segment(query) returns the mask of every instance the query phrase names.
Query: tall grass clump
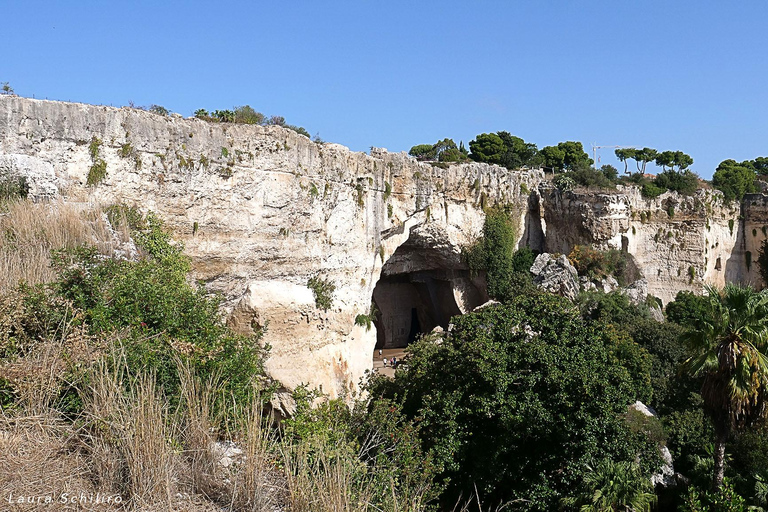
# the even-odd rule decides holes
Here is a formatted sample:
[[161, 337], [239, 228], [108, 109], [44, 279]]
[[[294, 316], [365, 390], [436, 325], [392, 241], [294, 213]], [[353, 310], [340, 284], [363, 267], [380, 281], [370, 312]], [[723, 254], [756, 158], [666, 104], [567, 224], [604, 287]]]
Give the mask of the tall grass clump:
[[108, 225], [104, 220], [99, 209], [80, 211], [73, 206], [58, 201], [47, 203], [36, 204], [29, 200], [16, 200], [3, 203], [0, 207], [0, 294], [4, 294], [15, 288], [21, 281], [31, 286], [55, 280], [55, 273], [50, 265], [50, 254], [53, 249], [72, 249], [83, 244], [95, 244], [101, 254], [111, 255], [114, 249], [114, 241]]

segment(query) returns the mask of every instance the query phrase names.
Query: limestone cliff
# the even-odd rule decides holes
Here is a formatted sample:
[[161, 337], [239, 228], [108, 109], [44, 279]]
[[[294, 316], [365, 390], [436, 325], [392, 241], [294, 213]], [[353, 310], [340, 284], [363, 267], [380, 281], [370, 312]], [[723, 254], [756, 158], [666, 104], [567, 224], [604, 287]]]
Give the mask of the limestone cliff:
[[[545, 180], [542, 171], [508, 171], [500, 167], [476, 163], [439, 167], [415, 161], [405, 154], [372, 149], [370, 154], [353, 152], [337, 144], [319, 144], [285, 128], [212, 123], [176, 115], [165, 117], [139, 110], [0, 96], [0, 171], [28, 175], [34, 197], [44, 199], [63, 192], [68, 201], [133, 204], [159, 214], [192, 258], [195, 277], [203, 280], [210, 291], [223, 293], [232, 326], [242, 331], [266, 326], [264, 341], [273, 346], [267, 370], [289, 388], [308, 382], [335, 396], [355, 386], [371, 365], [373, 348], [403, 345], [417, 332], [446, 325], [451, 315], [465, 312], [486, 300], [483, 281], [471, 276], [460, 258], [461, 247], [477, 239], [484, 220], [483, 206], [494, 203], [515, 204], [519, 213], [519, 243], [543, 251], [566, 254], [577, 244], [622, 248], [634, 256], [649, 285], [649, 292], [669, 302], [679, 289], [700, 290], [704, 282], [721, 284], [726, 280], [757, 281], [754, 260], [768, 225], [768, 196], [749, 196], [743, 206], [723, 203], [721, 194], [706, 190], [691, 198], [668, 194], [646, 201], [634, 187], [605, 192], [583, 191], [560, 193]], [[336, 286], [330, 309], [319, 309], [307, 282], [314, 275]], [[370, 313], [372, 301], [378, 306], [372, 328], [355, 317]]]
[[575, 245], [590, 244], [596, 247], [623, 249], [633, 256], [639, 268], [648, 281], [650, 293], [662, 299], [664, 303], [671, 301], [679, 290], [701, 291], [705, 283], [723, 286], [727, 281], [759, 283], [760, 279], [754, 261], [768, 230], [768, 196], [749, 195], [741, 205], [737, 202], [725, 203], [719, 191], [701, 190], [694, 196], [683, 196], [670, 192], [653, 199], [643, 198], [637, 188], [619, 186], [616, 191], [600, 192], [579, 190], [562, 193], [549, 185], [541, 189], [541, 219], [544, 236], [541, 250], [568, 253]]
[[[164, 117], [138, 110], [0, 96], [0, 168], [42, 177], [39, 197], [50, 197], [52, 183], [63, 189], [86, 185], [91, 167], [106, 165], [106, 176], [96, 185], [88, 188], [87, 201], [133, 204], [157, 212], [192, 257], [195, 277], [204, 280], [210, 290], [224, 294], [232, 326], [245, 331], [255, 326], [267, 327], [263, 340], [272, 346], [267, 370], [290, 389], [304, 382], [336, 395], [355, 386], [371, 364], [378, 331], [355, 323], [356, 315], [369, 313], [375, 289], [382, 276], [377, 321], [380, 346], [409, 335], [403, 331], [415, 320], [423, 331], [437, 325], [447, 326], [449, 315], [467, 311], [485, 300], [483, 284], [472, 279], [460, 258], [461, 247], [473, 241], [483, 228], [483, 204], [520, 201], [524, 213], [528, 190], [535, 190], [543, 176], [537, 171], [511, 173], [500, 167], [474, 163], [443, 168], [417, 162], [406, 155], [372, 149], [370, 156], [338, 145], [312, 143], [308, 138], [284, 128], [210, 123], [178, 116]], [[315, 275], [336, 285], [331, 309], [319, 310], [306, 282]]]

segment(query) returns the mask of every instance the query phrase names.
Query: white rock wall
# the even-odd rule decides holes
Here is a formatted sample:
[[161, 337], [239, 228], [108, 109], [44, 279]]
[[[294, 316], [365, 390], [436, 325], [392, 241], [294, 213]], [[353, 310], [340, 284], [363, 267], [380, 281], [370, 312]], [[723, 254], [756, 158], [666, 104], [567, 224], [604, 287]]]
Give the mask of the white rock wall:
[[[211, 123], [177, 116], [165, 117], [138, 110], [0, 96], [0, 160], [24, 158], [29, 166], [52, 170], [57, 184], [70, 190], [85, 185], [93, 159], [89, 151], [94, 136], [101, 140], [97, 157], [107, 162], [106, 177], [98, 186], [88, 188], [84, 200], [106, 204], [121, 202], [155, 211], [185, 244], [197, 278], [203, 279], [210, 290], [224, 294], [233, 327], [246, 330], [253, 324], [267, 327], [263, 340], [272, 346], [267, 370], [289, 389], [303, 383], [321, 387], [333, 396], [356, 387], [365, 370], [371, 369], [376, 333], [354, 324], [355, 315], [368, 312], [374, 288], [386, 259], [407, 240], [412, 228], [429, 224], [441, 239], [437, 245], [448, 260], [456, 261], [461, 247], [473, 241], [482, 231], [484, 203], [526, 201], [520, 189], [535, 190], [542, 176], [538, 171], [511, 173], [500, 167], [474, 163], [444, 169], [413, 161], [408, 155], [376, 150], [373, 157], [335, 144], [319, 144], [284, 128]], [[315, 274], [337, 285], [331, 310], [318, 310], [306, 282]]]

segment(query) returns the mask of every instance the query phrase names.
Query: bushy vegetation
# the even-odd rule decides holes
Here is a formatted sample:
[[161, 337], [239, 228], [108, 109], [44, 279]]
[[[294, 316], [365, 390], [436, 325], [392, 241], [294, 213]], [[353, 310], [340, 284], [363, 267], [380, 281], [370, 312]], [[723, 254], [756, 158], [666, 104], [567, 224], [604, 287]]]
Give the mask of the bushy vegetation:
[[0, 174], [0, 202], [12, 200], [24, 199], [28, 196], [30, 188], [25, 176], [13, 176], [9, 174]]
[[452, 139], [446, 138], [433, 144], [422, 144], [414, 146], [409, 150], [409, 155], [416, 157], [419, 161], [430, 161], [447, 162], [445, 163], [468, 161], [468, 152], [464, 147], [463, 141], [458, 147]]
[[446, 487], [442, 500], [448, 506], [477, 489], [487, 504], [514, 503], [518, 510], [555, 510], [560, 500], [575, 491], [589, 467], [606, 459], [633, 462], [641, 452], [641, 471], [647, 476], [660, 462], [652, 441], [631, 430], [624, 419], [627, 405], [638, 399], [649, 400], [651, 393], [648, 354], [623, 333], [587, 324], [569, 301], [539, 292], [513, 299], [507, 303], [455, 318], [452, 332], [439, 343], [427, 338], [410, 347], [407, 368], [397, 372], [394, 381], [379, 379], [371, 385], [372, 395], [402, 399], [404, 415], [419, 421], [421, 445], [432, 456]]
[[745, 194], [758, 192], [759, 188], [757, 182], [758, 176], [768, 174], [768, 158], [764, 157], [760, 157], [753, 160], [747, 160], [739, 163], [731, 159], [725, 160], [719, 164], [713, 176], [712, 183], [715, 188], [722, 191], [727, 201], [736, 200], [741, 200]]
[[485, 272], [488, 293], [492, 298], [503, 300], [523, 292], [531, 286], [529, 269], [533, 262], [534, 254], [530, 249], [526, 248], [515, 251], [516, 230], [512, 220], [510, 207], [495, 207], [486, 211], [482, 237], [472, 245], [465, 248], [462, 255], [464, 260], [474, 274]]
[[205, 109], [199, 109], [194, 112], [194, 117], [210, 122], [263, 125], [275, 125], [290, 129], [309, 138], [310, 134], [304, 127], [287, 124], [285, 118], [281, 116], [272, 116], [268, 117], [261, 113], [255, 110], [249, 105], [236, 107], [231, 110], [227, 109], [209, 111]]
[[612, 275], [620, 285], [624, 286], [633, 283], [639, 276], [639, 272], [631, 258], [626, 252], [614, 249], [604, 251], [596, 250], [589, 246], [579, 245], [574, 247], [567, 258], [576, 269], [580, 276], [587, 276], [592, 280], [601, 280]]

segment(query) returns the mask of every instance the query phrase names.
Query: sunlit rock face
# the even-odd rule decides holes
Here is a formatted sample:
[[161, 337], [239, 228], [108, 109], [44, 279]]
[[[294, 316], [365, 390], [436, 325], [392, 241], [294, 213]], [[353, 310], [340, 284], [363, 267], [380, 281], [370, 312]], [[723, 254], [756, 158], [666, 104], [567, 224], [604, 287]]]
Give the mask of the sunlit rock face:
[[[704, 283], [723, 284], [727, 280], [757, 282], [756, 253], [768, 230], [768, 197], [749, 195], [742, 205], [723, 203], [721, 194], [707, 190], [688, 198], [669, 193], [648, 201], [635, 188], [561, 193], [549, 184], [540, 170], [512, 171], [479, 162], [439, 167], [416, 161], [404, 154], [373, 148], [370, 154], [353, 152], [340, 145], [318, 143], [282, 127], [208, 123], [175, 115], [165, 117], [139, 110], [0, 96], [0, 174], [27, 176], [33, 199], [40, 201], [61, 195], [69, 202], [112, 204], [118, 201], [158, 213], [192, 258], [195, 279], [202, 280], [210, 291], [223, 294], [229, 325], [242, 332], [264, 329], [263, 341], [272, 347], [266, 369], [289, 390], [305, 382], [335, 396], [356, 387], [371, 363], [374, 347], [398, 347], [408, 343], [416, 333], [447, 326], [447, 318], [473, 309], [487, 300], [483, 277], [471, 274], [461, 258], [461, 249], [481, 235], [486, 206], [511, 205], [519, 244], [543, 252], [567, 255], [576, 244], [622, 249], [632, 255], [650, 293], [668, 303], [680, 289], [701, 291]], [[314, 276], [336, 286], [329, 309], [319, 309], [308, 282]], [[94, 165], [104, 163], [106, 174], [96, 185], [86, 187]], [[357, 316], [370, 314], [375, 304], [372, 322], [354, 322]]]
[[[395, 307], [414, 300], [419, 331], [445, 324], [449, 315], [468, 311], [486, 298], [483, 280], [470, 276], [460, 257], [461, 248], [474, 241], [482, 231], [484, 207], [497, 203], [516, 204], [521, 236], [529, 222], [528, 191], [536, 189], [543, 176], [540, 171], [510, 172], [500, 167], [474, 163], [441, 167], [417, 162], [406, 155], [374, 149], [369, 156], [335, 144], [318, 144], [285, 128], [210, 123], [178, 116], [165, 117], [138, 110], [0, 96], [0, 163], [22, 174], [46, 176], [41, 198], [52, 196], [65, 188], [67, 201], [111, 203], [122, 202], [158, 213], [193, 260], [194, 278], [202, 280], [210, 291], [223, 294], [230, 324], [241, 332], [264, 327], [263, 341], [272, 347], [266, 369], [288, 389], [307, 383], [335, 396], [356, 387], [371, 363], [378, 330], [400, 314]], [[357, 315], [368, 314], [384, 269], [383, 289], [399, 280], [408, 283], [408, 292], [384, 291], [377, 319], [369, 326], [354, 323]], [[307, 282], [314, 275], [335, 285], [330, 309], [319, 309]], [[106, 163], [106, 177], [95, 186], [85, 187], [92, 166], [101, 161]]]
[[614, 191], [577, 190], [563, 193], [546, 183], [540, 188], [541, 220], [544, 233], [544, 248], [547, 252], [568, 254], [576, 245], [591, 245], [600, 249], [614, 248], [624, 250], [633, 256], [634, 262], [647, 282], [647, 292], [662, 299], [665, 304], [673, 299], [679, 290], [701, 291], [705, 283], [721, 286], [728, 281], [759, 284], [760, 280], [755, 262], [759, 248], [768, 230], [768, 196], [758, 195], [747, 196], [742, 204], [736, 202], [726, 203], [718, 191], [702, 190], [688, 197], [669, 192], [653, 199], [643, 198], [637, 188], [620, 186]]

